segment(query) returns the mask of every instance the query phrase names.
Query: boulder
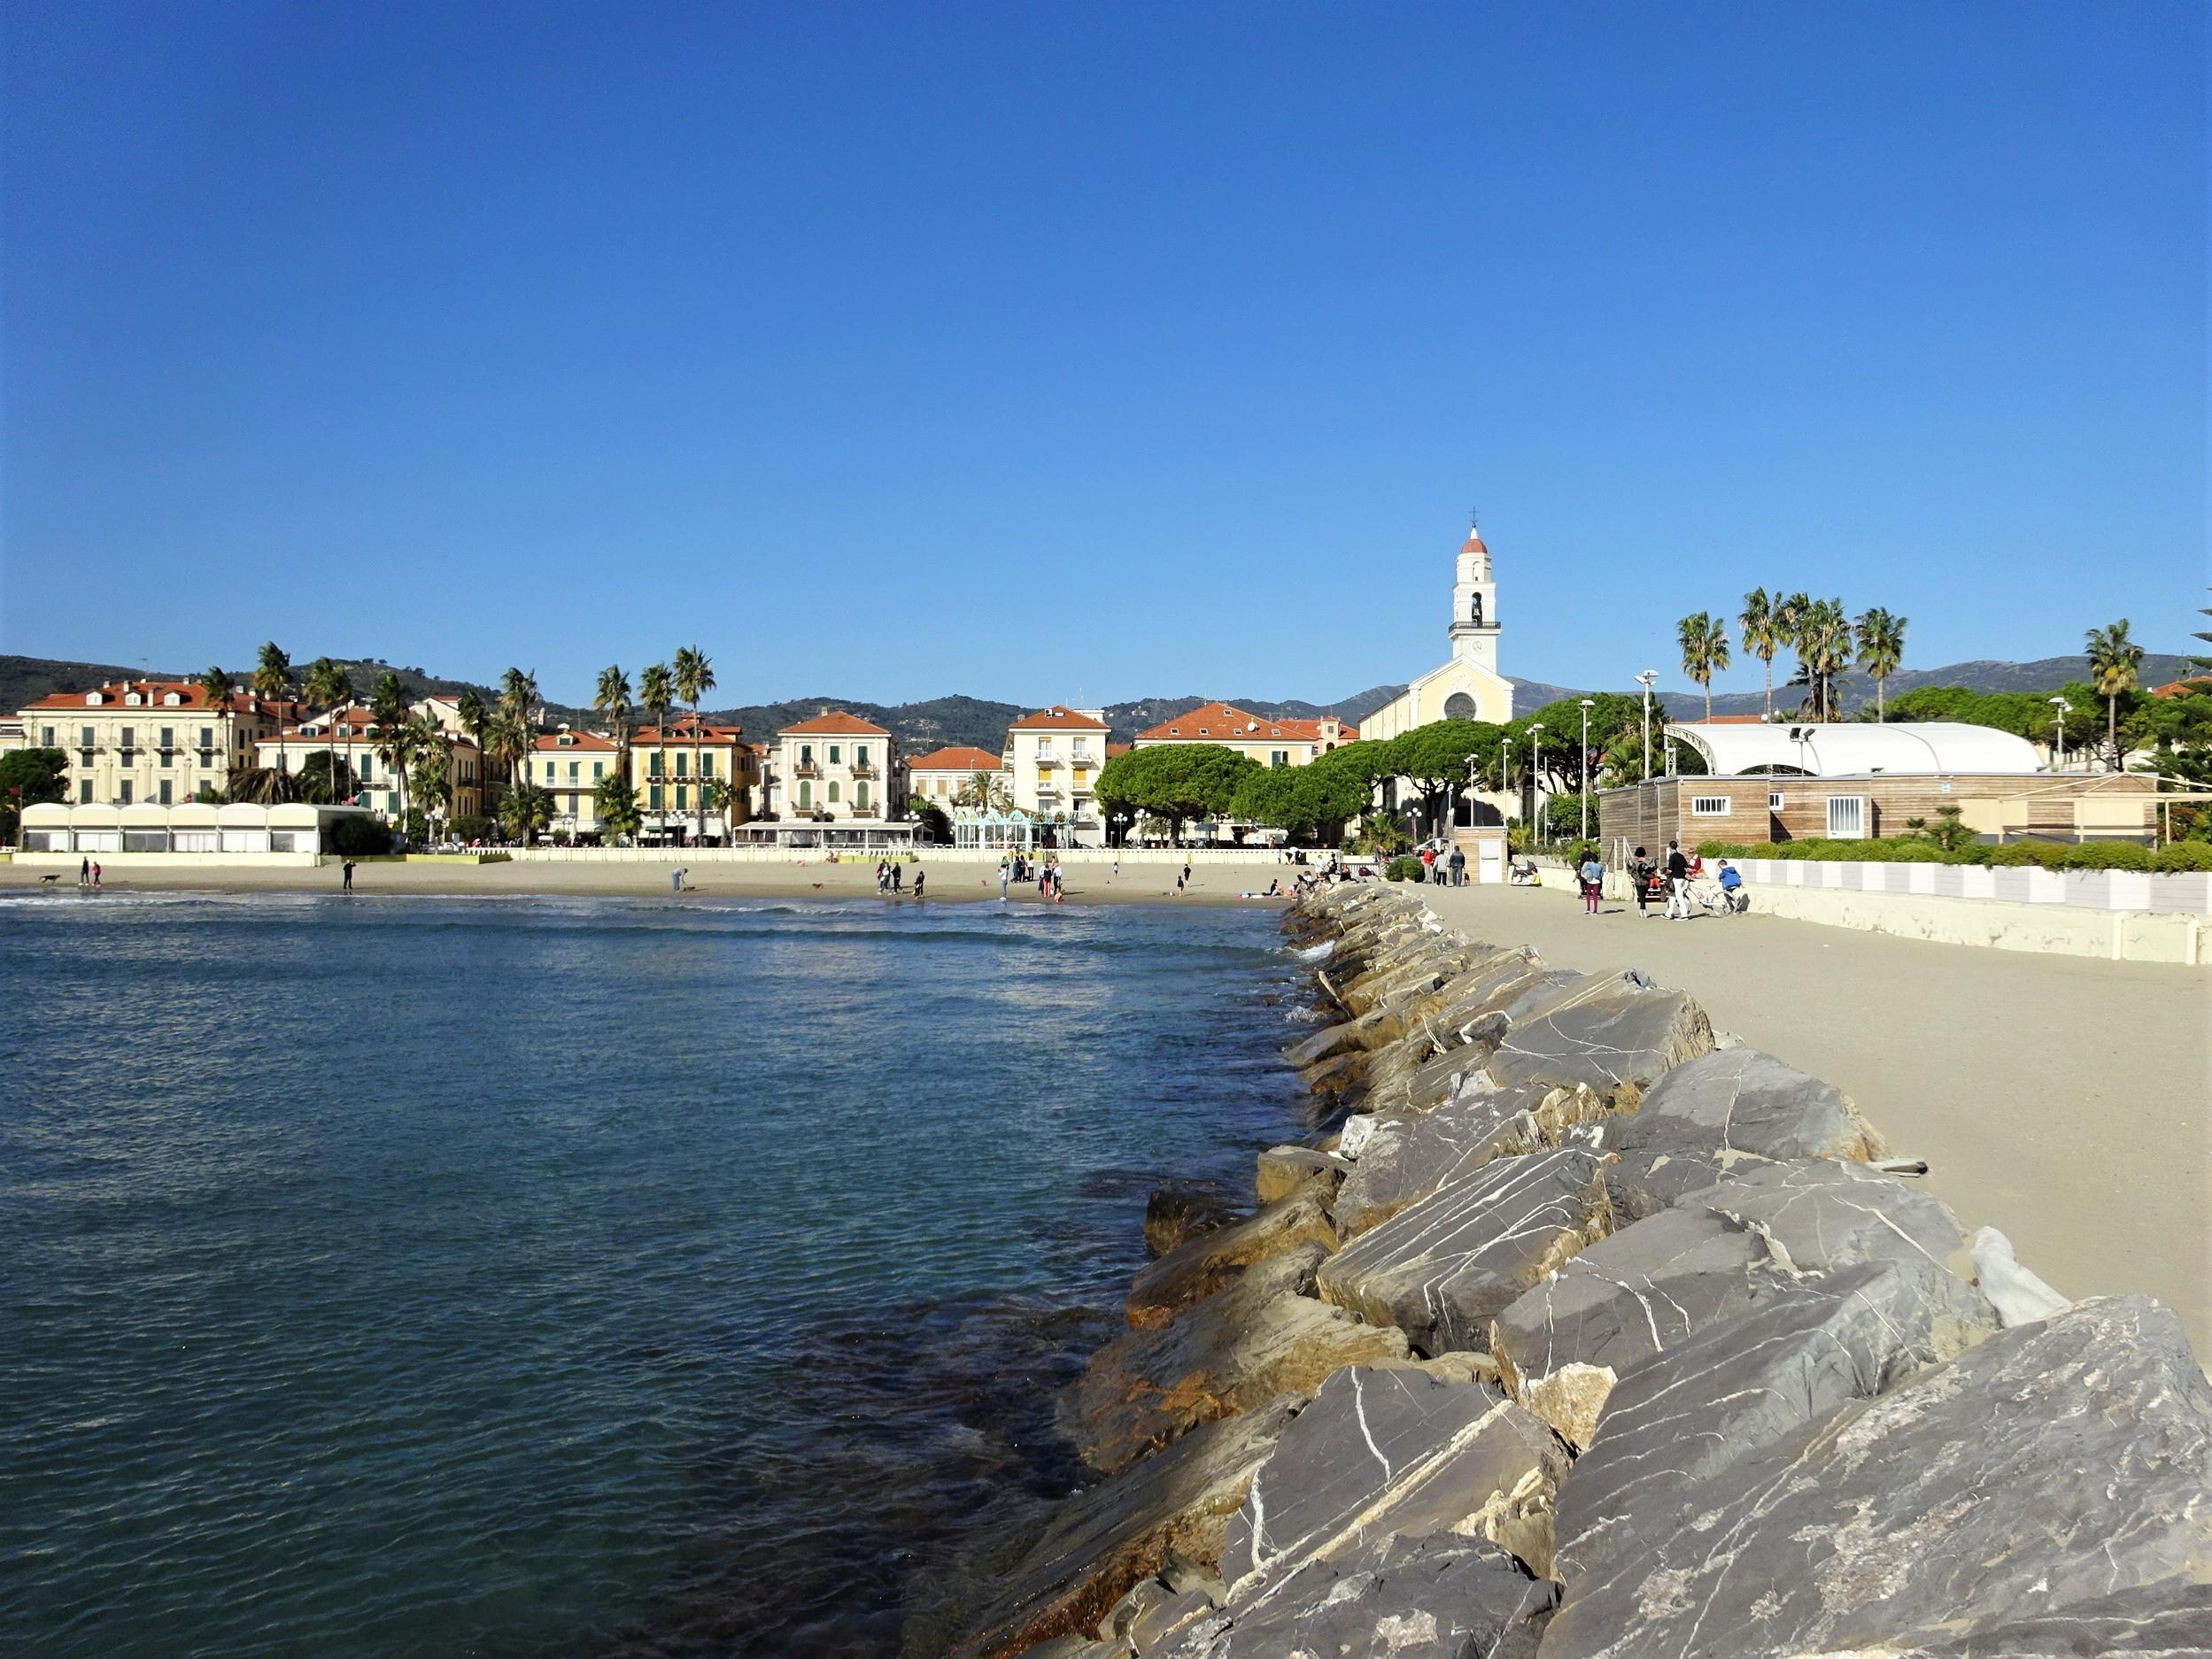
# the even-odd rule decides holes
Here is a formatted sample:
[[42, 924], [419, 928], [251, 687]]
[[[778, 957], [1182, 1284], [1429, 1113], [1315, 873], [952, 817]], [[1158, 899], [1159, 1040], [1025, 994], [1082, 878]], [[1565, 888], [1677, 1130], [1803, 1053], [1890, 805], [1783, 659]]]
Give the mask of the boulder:
[[1326, 1252], [1309, 1244], [1255, 1266], [1226, 1288], [1185, 1308], [1169, 1324], [1126, 1331], [1094, 1354], [1083, 1375], [1063, 1393], [1058, 1406], [1059, 1424], [1088, 1465], [1115, 1472], [1201, 1424], [1252, 1408], [1284, 1393], [1311, 1394], [1330, 1373], [1346, 1364], [1404, 1357], [1406, 1340], [1398, 1331], [1367, 1325], [1305, 1293]]
[[1249, 1598], [1263, 1585], [1313, 1560], [1341, 1558], [1377, 1535], [1480, 1534], [1543, 1573], [1551, 1564], [1551, 1498], [1566, 1470], [1566, 1454], [1548, 1430], [1489, 1385], [1412, 1365], [1347, 1368], [1331, 1376], [1280, 1440], [1226, 1531], [1220, 1568], [1233, 1600]]
[[1125, 1301], [1126, 1316], [1133, 1326], [1153, 1326], [1164, 1323], [1174, 1311], [1218, 1291], [1254, 1263], [1310, 1243], [1334, 1249], [1336, 1236], [1319, 1194], [1309, 1189], [1260, 1208], [1246, 1219], [1194, 1236], [1137, 1272]]
[[1334, 1154], [1303, 1146], [1281, 1146], [1261, 1152], [1257, 1160], [1256, 1189], [1258, 1200], [1265, 1206], [1289, 1197], [1305, 1187], [1318, 1184], [1324, 1194], [1334, 1191], [1337, 1177], [1350, 1166]]
[[1373, 1040], [1381, 1025], [1381, 1016], [1370, 1014], [1324, 1027], [1302, 1039], [1284, 1046], [1280, 1052], [1292, 1067], [1306, 1068], [1348, 1053], [1361, 1051], [1373, 1046]]
[[1604, 1105], [1587, 1089], [1551, 1089], [1540, 1084], [1512, 1089], [1466, 1089], [1427, 1113], [1377, 1114], [1331, 1209], [1341, 1239], [1356, 1237], [1446, 1184], [1502, 1157], [1525, 1154], [1558, 1143], [1566, 1126], [1604, 1114]]
[[1636, 1111], [1611, 1127], [1605, 1146], [1621, 1159], [1606, 1177], [1617, 1214], [1627, 1221], [1653, 1214], [1685, 1194], [1767, 1161], [1811, 1158], [1870, 1160], [1884, 1151], [1880, 1138], [1835, 1087], [1757, 1049], [1740, 1045], [1705, 1052], [1667, 1071], [1651, 1086]]
[[1512, 1022], [1484, 1064], [1489, 1076], [1501, 1086], [1531, 1084], [1589, 1085], [1617, 1110], [1633, 1110], [1644, 1092], [1665, 1072], [1713, 1048], [1713, 1030], [1702, 1008], [1684, 993], [1651, 986], [1634, 975], [1591, 976], [1582, 984], [1533, 993], [1521, 999], [1522, 1014], [1507, 1011]]
[[1587, 1150], [1573, 1146], [1500, 1160], [1450, 1183], [1353, 1240], [1321, 1267], [1316, 1280], [1324, 1299], [1359, 1313], [1371, 1323], [1396, 1324], [1426, 1354], [1488, 1346], [1489, 1323], [1518, 1297], [1608, 1229], [1598, 1160]]
[[1191, 1238], [1225, 1225], [1236, 1218], [1238, 1210], [1223, 1193], [1208, 1183], [1180, 1181], [1166, 1183], [1155, 1189], [1149, 1197], [1143, 1227], [1143, 1238], [1149, 1254], [1156, 1259]]
[[2068, 1299], [2016, 1261], [2010, 1240], [1998, 1229], [1984, 1226], [1976, 1231], [1970, 1250], [1979, 1285], [1996, 1308], [2002, 1323], [2008, 1327], [2046, 1318], [2070, 1305]]
[[1957, 1640], [1898, 1650], [1899, 1659], [2200, 1659], [2212, 1653], [2212, 1583], [2169, 1582], [2070, 1605], [2063, 1611], [2009, 1619]]
[[1747, 1656], [1930, 1649], [1998, 1654], [2016, 1651], [1981, 1639], [2002, 1628], [2039, 1624], [2047, 1640], [2069, 1617], [2171, 1609], [2212, 1575], [2212, 1393], [2171, 1313], [2144, 1298], [2098, 1299], [2001, 1334], [1881, 1397], [1848, 1405], [1798, 1432], [1702, 1478], [1648, 1484], [1611, 1518], [1620, 1545], [1602, 1567], [1575, 1575], [1544, 1640], [1546, 1659], [1627, 1659], [1692, 1652]]
[[1962, 1242], [1958, 1223], [1939, 1202], [1860, 1163], [1804, 1160], [1765, 1165], [1738, 1179], [1694, 1192], [1678, 1207], [1624, 1228], [1584, 1251], [1497, 1316], [1489, 1343], [1508, 1391], [1579, 1447], [1589, 1445], [1613, 1384], [1628, 1370], [1716, 1321], [1732, 1317], [1790, 1290], [1802, 1277], [1872, 1262], [1893, 1262], [1909, 1272], [1950, 1353], [1995, 1322], [1979, 1294], [1944, 1265]]
[[998, 1595], [980, 1613], [972, 1631], [954, 1647], [955, 1659], [1006, 1659], [1057, 1636], [1090, 1636], [1113, 1606], [1140, 1581], [1160, 1573], [1172, 1555], [1204, 1562], [1218, 1560], [1227, 1520], [1241, 1503], [1251, 1475], [1294, 1414], [1298, 1401], [1286, 1397], [1248, 1414], [1203, 1426], [1118, 1478], [1077, 1493], [1059, 1506], [1034, 1544], [1007, 1573]]
[[1442, 1535], [1411, 1537], [1385, 1535], [1339, 1560], [1316, 1561], [1270, 1585], [1249, 1602], [1235, 1603], [1196, 1622], [1181, 1640], [1162, 1651], [1162, 1659], [1532, 1659], [1556, 1592], [1552, 1586], [1531, 1580], [1511, 1555], [1483, 1540]]
[[1557, 1578], [1576, 1578], [1603, 1568], [1611, 1555], [1632, 1543], [1616, 1525], [1650, 1492], [1713, 1476], [1732, 1462], [1795, 1434], [1851, 1401], [1880, 1394], [1927, 1367], [1955, 1357], [1965, 1339], [1989, 1332], [1960, 1326], [1949, 1294], [1931, 1277], [1942, 1269], [1881, 1261], [1773, 1286], [1745, 1312], [1706, 1324], [1677, 1345], [1627, 1370], [1605, 1402], [1603, 1419], [1558, 1497]]

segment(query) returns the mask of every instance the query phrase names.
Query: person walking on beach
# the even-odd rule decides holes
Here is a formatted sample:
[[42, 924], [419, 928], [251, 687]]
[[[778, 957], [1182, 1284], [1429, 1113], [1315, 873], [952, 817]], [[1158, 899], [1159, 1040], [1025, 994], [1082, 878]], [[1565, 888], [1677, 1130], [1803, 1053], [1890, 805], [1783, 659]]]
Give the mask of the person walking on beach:
[[91, 874], [91, 865], [88, 856], [81, 860], [81, 864], [78, 883], [80, 889], [90, 886]]
[[895, 860], [889, 863], [889, 876], [891, 890], [894, 896], [903, 896], [903, 882], [902, 865]]
[[1635, 848], [1628, 867], [1628, 870], [1640, 917], [1648, 917], [1648, 902], [1650, 887], [1655, 870], [1645, 848], [1640, 845]]
[[912, 890], [912, 896], [918, 901], [923, 899], [926, 872], [917, 867]]
[[352, 859], [346, 859], [342, 864], [342, 892], [350, 893], [353, 891], [355, 864]]
[[1009, 860], [1002, 857], [999, 868], [1000, 884], [1002, 902], [1006, 901], [1009, 896], [1009, 889], [1012, 870]]
[[1187, 854], [1181, 873], [1181, 882], [1179, 885], [1179, 891], [1182, 885], [1187, 885], [1192, 879], [1193, 868], [1191, 860]]
[[1063, 867], [1056, 863], [1051, 870], [1051, 887], [1053, 901], [1056, 903], [1061, 901], [1063, 891]]
[[680, 892], [683, 885], [683, 870], [679, 868], [673, 868], [671, 871], [671, 892]]
[[93, 889], [97, 891], [101, 888], [102, 881], [102, 868], [97, 862], [94, 862], [91, 867], [91, 880]]
[[1665, 866], [1667, 881], [1667, 898], [1664, 914], [1665, 919], [1689, 919], [1689, 860], [1682, 852], [1677, 840], [1670, 840]]
[[1587, 848], [1579, 870], [1586, 914], [1595, 915], [1600, 914], [1604, 867], [1595, 846]]

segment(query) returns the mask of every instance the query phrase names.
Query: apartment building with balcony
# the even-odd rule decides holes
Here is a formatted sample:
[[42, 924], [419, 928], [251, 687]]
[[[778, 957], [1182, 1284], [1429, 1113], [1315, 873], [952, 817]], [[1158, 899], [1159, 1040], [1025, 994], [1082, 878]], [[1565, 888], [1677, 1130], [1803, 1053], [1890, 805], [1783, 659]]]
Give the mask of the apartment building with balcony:
[[1009, 796], [1012, 788], [1004, 756], [971, 745], [951, 745], [912, 760], [908, 765], [909, 802], [925, 799], [949, 813], [955, 799], [964, 794], [971, 779], [979, 773], [1007, 780]]
[[[704, 791], [704, 832], [709, 838], [723, 838], [753, 818], [755, 792], [762, 778], [758, 749], [744, 740], [741, 726], [694, 721], [685, 715], [663, 726], [646, 725], [630, 736], [630, 775], [647, 837], [658, 839], [689, 838], [698, 829]], [[727, 812], [715, 809], [716, 781], [730, 784]]]
[[1109, 729], [1102, 710], [1081, 710], [1055, 706], [1019, 719], [1009, 726], [1005, 756], [1014, 806], [1032, 816], [1044, 831], [1045, 841], [1064, 845], [1102, 844], [1104, 826], [1094, 800], [1095, 776], [1107, 759]]
[[824, 709], [816, 716], [778, 729], [762, 780], [767, 803], [766, 816], [785, 821], [880, 823], [903, 820], [908, 805], [908, 768], [896, 740], [887, 729], [844, 711]]
[[549, 831], [557, 838], [575, 838], [600, 833], [594, 793], [603, 780], [621, 769], [623, 750], [614, 740], [595, 733], [562, 727], [534, 737], [530, 755], [523, 761], [529, 782], [550, 792]]
[[66, 757], [67, 799], [73, 804], [180, 804], [193, 800], [203, 789], [226, 790], [233, 768], [255, 764], [259, 742], [275, 736], [305, 711], [296, 702], [265, 700], [235, 686], [226, 699], [213, 699], [197, 681], [130, 680], [104, 683], [94, 690], [53, 693], [19, 710], [27, 746], [58, 749]]
[[[333, 752], [359, 786], [352, 800], [397, 822], [405, 794], [412, 801], [411, 789], [404, 791], [398, 773], [378, 752], [375, 715], [364, 705], [353, 704], [287, 725], [275, 736], [257, 743], [258, 765], [298, 775], [310, 758]], [[449, 725], [436, 705], [448, 699], [425, 699], [409, 706], [410, 715], [427, 714], [438, 721], [454, 745], [447, 772], [447, 799], [443, 811], [448, 820], [484, 814], [496, 804], [497, 793], [490, 775], [504, 771], [504, 763], [491, 763], [459, 725], [457, 715]]]

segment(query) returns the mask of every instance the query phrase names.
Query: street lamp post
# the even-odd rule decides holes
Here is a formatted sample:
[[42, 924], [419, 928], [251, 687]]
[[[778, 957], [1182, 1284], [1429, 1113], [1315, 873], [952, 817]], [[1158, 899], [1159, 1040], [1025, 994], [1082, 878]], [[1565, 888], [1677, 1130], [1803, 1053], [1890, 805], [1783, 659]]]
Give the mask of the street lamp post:
[[2046, 700], [2054, 707], [2054, 751], [2056, 758], [2053, 769], [2063, 771], [2065, 763], [2064, 743], [2064, 718], [2071, 710], [2071, 705], [2063, 697], [2054, 696]]
[[[1512, 788], [1511, 782], [1511, 752], [1513, 739], [1509, 730], [1504, 737], [1502, 745], [1501, 775], [1500, 787], [1502, 792]], [[1520, 804], [1519, 791], [1515, 789], [1516, 806]]]
[[1544, 729], [1543, 722], [1535, 722], [1530, 729], [1532, 749], [1532, 816], [1539, 821], [1536, 827], [1540, 834], [1548, 832], [1548, 824], [1541, 822], [1543, 807], [1543, 786], [1541, 768], [1541, 735]]
[[1588, 813], [1590, 775], [1588, 737], [1589, 712], [1594, 706], [1594, 698], [1581, 699], [1582, 717], [1581, 781], [1580, 791], [1581, 820], [1580, 839], [1588, 840]]
[[1652, 690], [1659, 672], [1655, 670], [1647, 670], [1634, 676], [1643, 688], [1643, 777], [1648, 782], [1651, 776], [1651, 719]]

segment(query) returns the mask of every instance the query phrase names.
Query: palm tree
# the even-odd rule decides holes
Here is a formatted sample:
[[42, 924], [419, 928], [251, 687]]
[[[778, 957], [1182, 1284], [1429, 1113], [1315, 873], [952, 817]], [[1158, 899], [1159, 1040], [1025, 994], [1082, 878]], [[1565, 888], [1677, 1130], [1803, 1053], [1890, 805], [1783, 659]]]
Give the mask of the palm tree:
[[[259, 651], [258, 666], [250, 683], [258, 698], [273, 705], [281, 705], [290, 695], [291, 688], [291, 667], [289, 656], [273, 642], [265, 642]], [[278, 750], [278, 770], [284, 770], [284, 754], [281, 745]]]
[[737, 793], [736, 786], [731, 779], [718, 776], [710, 780], [702, 781], [700, 787], [708, 809], [722, 819], [726, 838], [731, 829]]
[[[336, 716], [352, 699], [352, 688], [350, 677], [342, 665], [326, 656], [319, 658], [307, 669], [302, 693], [310, 707], [323, 710], [326, 727], [326, 746], [333, 799], [336, 785]], [[350, 732], [347, 758], [350, 766]]]
[[[1777, 594], [1774, 606], [1774, 618], [1776, 638], [1780, 644], [1798, 652], [1801, 628], [1813, 603], [1806, 592], [1800, 591], [1784, 598]], [[1799, 653], [1800, 678], [1803, 674], [1803, 657]]]
[[527, 726], [533, 721], [537, 706], [540, 700], [539, 689], [533, 670], [528, 671], [511, 667], [502, 675], [500, 701], [502, 709], [513, 714]]
[[1003, 812], [1010, 808], [1011, 798], [1002, 776], [998, 774], [979, 770], [971, 774], [954, 797], [955, 805], [981, 812]]
[[694, 645], [679, 649], [674, 655], [672, 682], [677, 695], [692, 706], [692, 771], [694, 782], [695, 842], [702, 840], [706, 806], [703, 790], [700, 786], [700, 761], [702, 736], [700, 710], [702, 696], [717, 684], [709, 659]]
[[2087, 631], [2085, 638], [2092, 683], [2096, 691], [2108, 702], [2108, 740], [2115, 771], [2123, 770], [2125, 758], [2117, 741], [2116, 714], [2117, 698], [2137, 686], [2144, 649], [2129, 637], [2130, 620], [2123, 619], [2115, 623]]
[[592, 704], [593, 708], [602, 714], [608, 721], [621, 755], [621, 768], [626, 775], [629, 748], [627, 718], [631, 707], [632, 691], [630, 682], [619, 665], [611, 665], [600, 671]]
[[1852, 661], [1854, 645], [1853, 629], [1838, 598], [1807, 603], [1797, 621], [1792, 643], [1800, 661], [1799, 677], [1807, 688], [1806, 709], [1813, 720], [1825, 721], [1839, 719], [1840, 711], [1835, 679]]
[[401, 797], [400, 830], [405, 832], [406, 808], [406, 772], [413, 742], [408, 734], [409, 714], [401, 683], [396, 673], [387, 670], [378, 680], [372, 692], [370, 737], [374, 752], [385, 767], [388, 774], [398, 777]]
[[530, 786], [525, 763], [532, 747], [533, 735], [526, 722], [503, 706], [490, 716], [483, 741], [486, 753], [507, 768], [507, 793]]
[[403, 811], [409, 810], [408, 803], [422, 806], [426, 813], [450, 803], [452, 742], [432, 715], [424, 712], [413, 714], [406, 725], [407, 783], [411, 787], [411, 795], [403, 795]]
[[[199, 678], [199, 688], [209, 702], [222, 716], [225, 756], [227, 760], [230, 752], [230, 717], [234, 698], [231, 681], [220, 666], [211, 666]], [[203, 754], [203, 764], [208, 759]]]
[[1775, 605], [1781, 596], [1771, 596], [1760, 586], [1744, 596], [1744, 607], [1738, 619], [1744, 649], [1761, 660], [1765, 672], [1765, 720], [1773, 721], [1773, 660], [1783, 642]]
[[464, 689], [457, 700], [457, 719], [462, 731], [477, 748], [479, 758], [479, 812], [483, 811], [491, 802], [490, 764], [491, 757], [487, 740], [491, 719], [491, 713], [472, 689]]
[[635, 837], [643, 820], [638, 807], [635, 790], [625, 772], [619, 770], [601, 779], [593, 791], [594, 812], [608, 845], [623, 837]]
[[1900, 665], [1908, 619], [1878, 608], [1870, 608], [1860, 615], [1856, 625], [1859, 661], [1876, 683], [1877, 698], [1877, 722], [1885, 720], [1884, 682]]
[[1711, 682], [1715, 673], [1726, 669], [1730, 664], [1730, 646], [1724, 622], [1709, 613], [1702, 612], [1682, 618], [1677, 627], [1683, 671], [1705, 690], [1706, 724], [1712, 721]]
[[502, 799], [499, 814], [503, 826], [525, 845], [534, 845], [535, 836], [549, 827], [551, 816], [551, 794], [523, 777], [519, 779]]
[[[654, 715], [655, 760], [650, 776], [657, 781], [661, 778], [665, 764], [666, 711], [677, 698], [669, 667], [658, 661], [645, 668], [639, 676], [638, 694], [642, 706]], [[665, 830], [665, 799], [661, 813], [661, 828]]]

